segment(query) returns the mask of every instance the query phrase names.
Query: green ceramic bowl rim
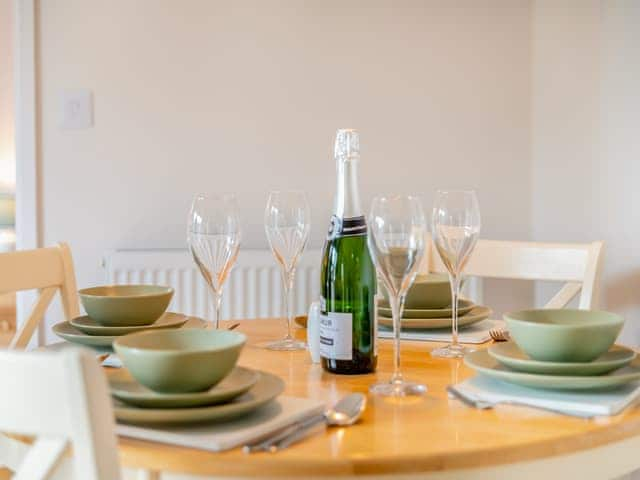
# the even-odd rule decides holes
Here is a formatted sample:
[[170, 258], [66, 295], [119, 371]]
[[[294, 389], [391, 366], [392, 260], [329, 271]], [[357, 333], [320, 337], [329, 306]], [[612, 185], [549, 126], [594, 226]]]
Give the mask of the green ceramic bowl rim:
[[[588, 362], [553, 362], [531, 359], [533, 358], [525, 358], [509, 357], [501, 352], [496, 352], [496, 346], [504, 344], [499, 343], [490, 346], [487, 350], [491, 356], [500, 362], [500, 358], [505, 358], [510, 362], [522, 366], [556, 365], [566, 367], [578, 367], [587, 366], [598, 360], [598, 358]], [[636, 359], [637, 353], [632, 349], [622, 345], [614, 344], [603, 355], [615, 348], [628, 352], [633, 355], [630, 362]], [[596, 365], [607, 367], [621, 363], [621, 359], [613, 359], [605, 361], [598, 361]], [[513, 342], [518, 349], [523, 350], [514, 342]], [[526, 355], [527, 352], [521, 351]]]
[[[503, 317], [505, 321], [523, 324], [530, 325], [534, 328], [547, 328], [564, 329], [587, 328], [597, 326], [616, 326], [625, 324], [622, 316], [612, 312], [597, 310], [569, 309], [529, 309], [505, 313]], [[576, 323], [567, 324], [545, 323], [533, 320], [513, 317], [515, 315], [545, 313], [553, 313], [555, 312], [567, 312], [578, 313], [578, 315], [587, 314], [602, 314], [607, 318], [606, 320], [590, 321], [584, 324]]]
[[[231, 349], [242, 348], [247, 340], [246, 335], [240, 332], [225, 330], [219, 330], [233, 337], [237, 337], [233, 343], [227, 345], [215, 347], [188, 349], [189, 348], [179, 349], [158, 349], [144, 348], [122, 344], [121, 341], [125, 341], [134, 337], [156, 335], [166, 335], [177, 334], [196, 329], [175, 329], [175, 331], [142, 331], [120, 336], [113, 342], [113, 348], [119, 347], [137, 353], [143, 352], [152, 355], [160, 354], [165, 355], [175, 355], [201, 353], [210, 353], [219, 352]], [[200, 329], [198, 332], [203, 333]]]
[[414, 284], [418, 283], [441, 284], [448, 284], [450, 283], [448, 275], [445, 273], [433, 272], [428, 273], [418, 274], [414, 280]]
[[[170, 293], [174, 294], [174, 290], [171, 286], [138, 284], [119, 284], [117, 285], [103, 285], [90, 287], [78, 290], [78, 294], [85, 297], [98, 298], [123, 299], [154, 297], [164, 296]], [[112, 295], [96, 294], [89, 292], [92, 290], [110, 288], [120, 288], [123, 287], [151, 287], [162, 291], [137, 294], [119, 295]]]

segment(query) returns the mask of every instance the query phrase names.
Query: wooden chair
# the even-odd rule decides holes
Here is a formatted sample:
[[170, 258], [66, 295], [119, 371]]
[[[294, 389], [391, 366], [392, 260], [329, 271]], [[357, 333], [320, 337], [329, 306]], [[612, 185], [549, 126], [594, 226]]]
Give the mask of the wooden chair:
[[[579, 309], [591, 309], [595, 307], [597, 289], [603, 256], [604, 243], [599, 241], [585, 244], [563, 243], [545, 243], [479, 240], [464, 270], [465, 275], [488, 278], [538, 280], [567, 282], [543, 308], [563, 308], [579, 294]], [[430, 240], [428, 241], [425, 257], [428, 263], [428, 272], [447, 272]]]
[[[59, 353], [25, 352], [0, 352], [0, 384], [3, 388], [0, 397], [0, 431], [37, 437], [33, 444], [19, 443], [7, 465], [15, 473], [14, 480], [37, 480], [53, 478], [84, 480], [121, 479], [112, 408], [105, 376], [96, 360], [89, 352], [73, 349]], [[72, 457], [66, 454], [69, 446], [73, 449]]]
[[24, 290], [39, 289], [40, 293], [30, 315], [26, 321], [20, 325], [10, 345], [9, 349], [23, 349], [27, 347], [36, 329], [42, 320], [47, 309], [56, 292], [60, 291], [63, 309], [66, 320], [79, 316], [79, 307], [75, 277], [72, 258], [69, 247], [63, 242], [54, 247], [0, 254], [0, 294], [19, 292]]

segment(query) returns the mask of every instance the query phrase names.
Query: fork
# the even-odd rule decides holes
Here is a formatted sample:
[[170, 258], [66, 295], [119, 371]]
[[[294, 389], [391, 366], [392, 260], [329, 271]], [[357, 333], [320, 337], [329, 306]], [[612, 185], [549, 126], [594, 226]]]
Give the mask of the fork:
[[510, 339], [510, 335], [508, 331], [504, 329], [500, 328], [493, 328], [495, 329], [490, 329], [489, 334], [492, 340], [496, 342], [500, 342], [509, 341]]

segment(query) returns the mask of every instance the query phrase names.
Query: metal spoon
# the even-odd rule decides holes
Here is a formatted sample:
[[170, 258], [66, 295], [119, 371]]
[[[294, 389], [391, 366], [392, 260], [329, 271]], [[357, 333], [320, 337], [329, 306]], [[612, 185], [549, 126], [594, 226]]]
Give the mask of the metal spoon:
[[[251, 453], [261, 451], [277, 451], [276, 444], [300, 432], [306, 433], [309, 429], [318, 424], [324, 422], [328, 424], [343, 425], [349, 425], [356, 422], [360, 417], [366, 405], [366, 397], [361, 394], [352, 394], [343, 398], [332, 408], [321, 414], [315, 414], [302, 420], [297, 421], [255, 441], [256, 442], [245, 445], [243, 449], [245, 453]], [[330, 424], [328, 418], [332, 419]]]
[[357, 422], [363, 413], [366, 407], [366, 398], [363, 394], [355, 393], [342, 398], [334, 407], [327, 410], [321, 415], [319, 415], [309, 420], [306, 425], [296, 430], [289, 435], [268, 447], [268, 451], [275, 452], [286, 448], [290, 445], [305, 437], [312, 428], [317, 425], [324, 422], [326, 426], [350, 426]]

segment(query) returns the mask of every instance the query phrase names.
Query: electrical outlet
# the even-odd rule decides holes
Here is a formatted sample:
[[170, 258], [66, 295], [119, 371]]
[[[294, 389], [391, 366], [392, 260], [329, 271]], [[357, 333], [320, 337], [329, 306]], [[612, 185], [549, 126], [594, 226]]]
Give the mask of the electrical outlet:
[[76, 90], [66, 90], [61, 93], [61, 108], [60, 127], [63, 129], [81, 129], [93, 127], [93, 104], [92, 91], [85, 89], [78, 89]]

